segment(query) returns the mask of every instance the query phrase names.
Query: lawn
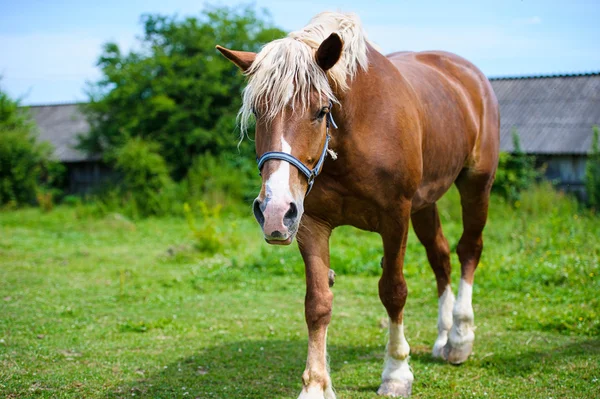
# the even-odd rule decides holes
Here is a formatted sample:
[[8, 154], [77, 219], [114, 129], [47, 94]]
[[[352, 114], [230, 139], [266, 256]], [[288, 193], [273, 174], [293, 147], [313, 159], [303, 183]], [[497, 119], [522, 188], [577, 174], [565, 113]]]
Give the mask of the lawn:
[[[0, 398], [294, 398], [300, 391], [307, 341], [303, 313], [304, 287], [303, 266], [295, 244], [287, 248], [266, 246], [248, 210], [211, 216], [208, 221], [197, 216], [195, 235], [184, 218], [176, 217], [133, 221], [115, 212], [93, 217], [78, 207], [60, 207], [46, 214], [37, 209], [0, 212]], [[405, 271], [410, 290], [405, 315], [406, 336], [411, 346], [411, 363], [415, 377], [412, 398], [600, 398], [600, 218], [578, 209], [575, 203], [544, 188], [531, 190], [513, 208], [494, 197], [485, 236], [485, 247], [474, 290], [474, 305], [477, 329], [474, 354], [463, 366], [452, 366], [431, 358], [430, 351], [436, 336], [437, 303], [435, 281], [414, 234], [409, 237]], [[332, 379], [339, 398], [375, 398], [381, 372], [386, 334], [384, 309], [376, 292], [382, 246], [377, 235], [340, 227], [332, 239], [332, 267], [337, 273], [333, 319], [329, 331], [329, 350]], [[460, 212], [455, 190], [440, 205], [445, 233], [453, 246], [461, 234]], [[454, 282], [459, 278], [457, 257], [453, 256]], [[206, 252], [205, 240], [213, 240], [213, 253]]]

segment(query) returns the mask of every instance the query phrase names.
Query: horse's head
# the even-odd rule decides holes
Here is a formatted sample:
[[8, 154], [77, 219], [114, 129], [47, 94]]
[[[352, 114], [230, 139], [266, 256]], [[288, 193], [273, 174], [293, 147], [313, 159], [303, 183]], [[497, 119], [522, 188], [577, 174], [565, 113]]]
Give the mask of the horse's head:
[[332, 121], [330, 113], [334, 97], [328, 82], [326, 71], [333, 67], [340, 58], [343, 45], [338, 34], [332, 34], [314, 50], [305, 44], [289, 38], [278, 40], [268, 44], [259, 54], [230, 50], [217, 46], [220, 52], [244, 71], [250, 79], [244, 93], [244, 104], [240, 112], [242, 131], [245, 132], [247, 118], [253, 114], [256, 120], [255, 140], [257, 157], [262, 178], [261, 190], [253, 205], [253, 212], [263, 231], [265, 239], [270, 244], [286, 245], [291, 243], [298, 229], [303, 212], [304, 199], [312, 187], [313, 180], [320, 171], [327, 149], [329, 127]]

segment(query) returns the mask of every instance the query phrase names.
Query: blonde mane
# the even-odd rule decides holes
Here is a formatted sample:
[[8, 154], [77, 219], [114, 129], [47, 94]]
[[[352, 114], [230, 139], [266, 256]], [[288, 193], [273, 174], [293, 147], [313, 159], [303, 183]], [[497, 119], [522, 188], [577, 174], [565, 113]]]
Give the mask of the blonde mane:
[[[365, 72], [368, 66], [367, 49], [367, 40], [358, 17], [354, 14], [326, 12], [317, 15], [301, 30], [290, 33], [287, 37], [273, 41], [265, 45], [257, 55], [251, 67], [246, 72], [249, 81], [243, 92], [243, 104], [238, 116], [242, 135], [245, 133], [254, 110], [261, 105], [262, 117], [271, 120], [291, 101], [291, 107], [301, 106], [304, 110], [309, 104], [311, 91], [315, 90], [320, 94], [336, 102], [332, 88], [329, 83], [328, 78], [332, 81], [336, 88], [342, 90], [348, 90], [348, 81], [354, 77], [360, 67]], [[320, 68], [315, 59], [315, 52], [324, 39], [334, 32], [340, 36], [344, 44], [340, 60], [326, 73]]]

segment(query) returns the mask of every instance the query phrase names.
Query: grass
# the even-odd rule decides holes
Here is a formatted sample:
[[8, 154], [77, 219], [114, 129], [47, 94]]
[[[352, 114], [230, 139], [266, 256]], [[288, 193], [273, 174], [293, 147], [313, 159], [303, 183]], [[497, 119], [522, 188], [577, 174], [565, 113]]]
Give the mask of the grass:
[[[149, 219], [133, 222], [115, 213], [97, 219], [72, 208], [58, 207], [48, 214], [32, 209], [0, 213], [0, 398], [291, 398], [299, 394], [306, 353], [306, 329], [303, 318], [304, 279], [302, 263], [296, 247], [267, 247], [250, 216], [233, 218], [222, 212], [218, 231], [228, 236], [214, 256], [198, 251], [198, 230], [192, 232], [184, 218]], [[600, 396], [600, 218], [579, 211], [575, 203], [543, 187], [527, 192], [514, 209], [494, 198], [485, 235], [486, 246], [473, 293], [477, 328], [474, 353], [468, 362], [458, 368], [433, 359], [429, 353], [436, 336], [437, 303], [434, 279], [422, 249], [411, 232], [405, 270], [409, 286], [409, 297], [405, 314], [406, 334], [411, 347], [411, 364], [415, 375], [414, 398], [595, 398]], [[332, 239], [332, 266], [337, 273], [333, 321], [328, 332], [332, 380], [340, 398], [375, 398], [381, 372], [386, 331], [382, 324], [386, 314], [376, 295], [381, 245], [378, 236], [349, 228], [339, 228]], [[456, 244], [461, 232], [457, 194], [453, 190], [440, 205], [445, 232], [450, 242]], [[459, 278], [457, 258], [453, 256], [455, 282]]]

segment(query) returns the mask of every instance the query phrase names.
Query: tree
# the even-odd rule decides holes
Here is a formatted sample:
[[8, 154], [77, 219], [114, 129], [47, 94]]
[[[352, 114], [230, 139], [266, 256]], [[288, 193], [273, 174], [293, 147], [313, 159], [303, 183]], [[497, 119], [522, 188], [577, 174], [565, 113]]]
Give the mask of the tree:
[[[230, 62], [219, 55], [215, 48], [216, 44], [247, 51], [258, 51], [262, 44], [282, 36], [284, 32], [274, 26], [265, 12], [258, 13], [250, 6], [238, 8], [209, 8], [202, 12], [200, 17], [177, 18], [158, 15], [145, 15], [141, 17], [144, 30], [140, 49], [124, 55], [116, 43], [106, 43], [98, 62], [104, 77], [89, 86], [90, 104], [85, 108], [92, 125], [90, 135], [81, 138], [80, 147], [94, 153], [105, 153], [124, 144], [130, 137], [140, 137], [158, 144], [174, 178], [178, 180], [183, 178], [197, 155], [206, 153], [237, 152], [236, 114], [240, 106], [240, 93], [244, 85], [244, 77]], [[244, 144], [241, 149], [247, 156], [251, 153], [249, 144]]]
[[37, 141], [35, 126], [24, 109], [19, 108], [19, 102], [10, 98], [7, 93], [3, 92], [0, 87], [0, 204], [9, 204], [18, 205], [33, 202], [41, 183], [48, 183], [61, 172], [59, 165], [51, 160], [52, 149], [49, 143], [41, 143]]
[[589, 205], [596, 208], [596, 207], [600, 206], [600, 157], [599, 130], [598, 126], [593, 126], [593, 136], [591, 149], [586, 164], [586, 189]]

